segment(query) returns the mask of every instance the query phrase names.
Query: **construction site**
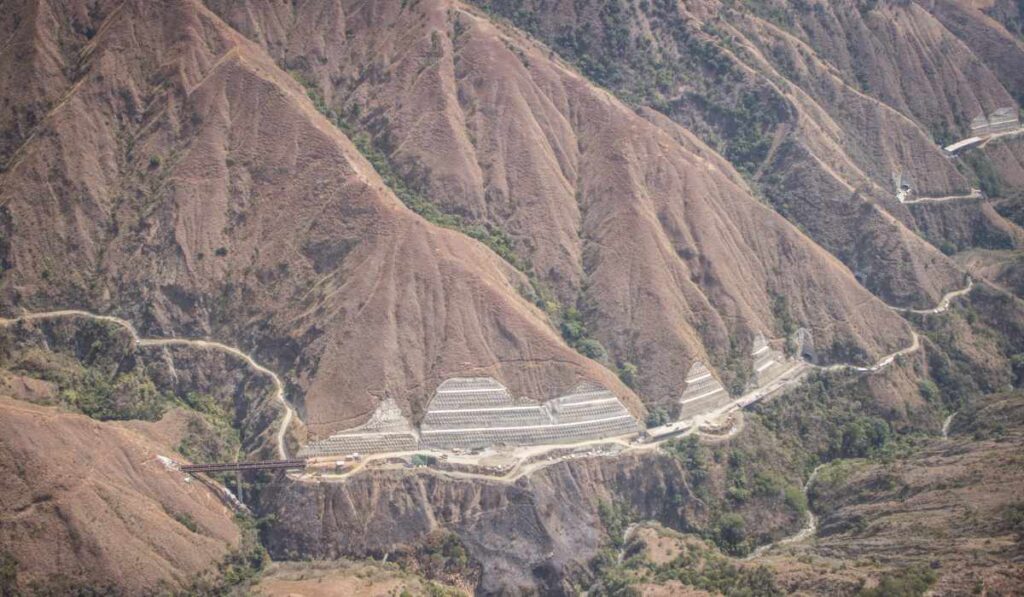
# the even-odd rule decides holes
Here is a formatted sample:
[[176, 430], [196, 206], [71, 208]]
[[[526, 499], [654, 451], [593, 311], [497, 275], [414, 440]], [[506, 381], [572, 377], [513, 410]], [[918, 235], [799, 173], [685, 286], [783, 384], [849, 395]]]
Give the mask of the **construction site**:
[[690, 366], [676, 402], [677, 415], [672, 422], [647, 430], [612, 391], [592, 382], [583, 382], [565, 394], [543, 402], [513, 396], [504, 385], [490, 377], [452, 378], [439, 384], [418, 427], [406, 418], [393, 400], [384, 400], [365, 424], [304, 445], [297, 456], [308, 459], [315, 475], [332, 474], [349, 475], [368, 466], [379, 468], [428, 465], [457, 474], [505, 476], [558, 460], [603, 452], [654, 446], [665, 440], [692, 432], [703, 426], [736, 422], [734, 411], [774, 393], [803, 375], [814, 355], [809, 331], [802, 328], [796, 334], [799, 355], [789, 359], [760, 333], [754, 337], [750, 354], [752, 375], [747, 393], [734, 398], [710, 368], [698, 360]]
[[[987, 115], [983, 113], [977, 115], [970, 123], [970, 136], [942, 148], [947, 156], [957, 156], [965, 151], [983, 146], [993, 139], [1016, 135], [1024, 131], [1021, 125], [1019, 111], [1015, 106], [1006, 106], [997, 109]], [[898, 192], [902, 186], [897, 183]]]
[[518, 446], [570, 443], [638, 433], [641, 425], [616, 396], [606, 389], [591, 383], [581, 384], [567, 394], [542, 403], [523, 398], [513, 398], [507, 388], [492, 378], [450, 378], [438, 386], [418, 431], [410, 424], [392, 400], [385, 400], [366, 424], [308, 444], [299, 452], [299, 457], [313, 457], [410, 451], [420, 447], [444, 450], [475, 450], [495, 445]]

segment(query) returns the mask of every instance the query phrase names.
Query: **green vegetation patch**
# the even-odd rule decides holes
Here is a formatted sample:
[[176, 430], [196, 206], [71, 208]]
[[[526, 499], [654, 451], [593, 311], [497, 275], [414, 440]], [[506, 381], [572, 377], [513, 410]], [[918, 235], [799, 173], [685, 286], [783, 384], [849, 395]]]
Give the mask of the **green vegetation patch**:
[[877, 586], [869, 589], [862, 589], [857, 593], [858, 597], [919, 597], [926, 594], [937, 578], [936, 572], [924, 566], [913, 566], [889, 573], [882, 578]]
[[270, 561], [269, 556], [259, 540], [258, 523], [252, 516], [236, 514], [235, 521], [241, 531], [241, 540], [239, 546], [231, 550], [218, 565], [216, 570], [205, 574], [195, 580], [184, 594], [210, 595], [247, 594], [258, 579], [260, 574]]
[[[529, 287], [517, 289], [523, 296], [533, 302], [547, 314], [568, 344], [586, 357], [605, 363], [609, 359], [605, 347], [589, 333], [578, 306], [560, 304], [537, 276], [530, 260], [516, 252], [514, 240], [508, 233], [492, 223], [472, 223], [460, 215], [445, 212], [419, 189], [409, 184], [386, 153], [374, 143], [373, 139], [365, 130], [359, 130], [342, 114], [329, 107], [317, 86], [295, 71], [290, 71], [294, 79], [303, 86], [315, 107], [331, 122], [348, 136], [359, 151], [371, 164], [394, 194], [410, 209], [433, 224], [457, 231], [482, 243], [529, 279]], [[627, 361], [620, 364], [619, 373], [624, 382], [632, 386], [637, 382], [638, 371], [635, 365]]]
[[472, 562], [468, 551], [457, 534], [446, 531], [437, 531], [430, 534], [420, 549], [417, 559], [428, 578], [471, 578], [475, 573], [471, 570]]
[[658, 564], [652, 563], [646, 555], [646, 548], [641, 540], [635, 539], [617, 549], [605, 548], [589, 563], [596, 576], [588, 589], [589, 595], [627, 596], [640, 595], [636, 585], [650, 583], [662, 585], [675, 581], [690, 587], [719, 594], [740, 596], [744, 595], [771, 596], [783, 594], [776, 583], [775, 576], [771, 569], [761, 565], [744, 565], [735, 563], [712, 548], [706, 547], [701, 541], [668, 531], [666, 536], [674, 537], [681, 552], [670, 561]]

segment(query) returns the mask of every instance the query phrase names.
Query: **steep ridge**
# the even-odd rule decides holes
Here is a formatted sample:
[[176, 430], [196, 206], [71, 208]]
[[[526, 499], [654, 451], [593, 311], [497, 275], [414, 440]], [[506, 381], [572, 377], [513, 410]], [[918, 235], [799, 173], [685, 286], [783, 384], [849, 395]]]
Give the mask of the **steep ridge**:
[[1024, 72], [1020, 67], [1024, 59], [1024, 42], [1021, 38], [1021, 18], [1024, 14], [1019, 2], [1016, 7], [1016, 19], [1001, 17], [1010, 15], [999, 10], [1002, 1], [994, 2], [987, 6], [983, 3], [967, 3], [948, 0], [921, 3], [936, 19], [984, 61], [1019, 105], [1024, 102]]
[[724, 368], [731, 351], [742, 354], [758, 330], [776, 338], [785, 334], [778, 319], [788, 315], [813, 331], [827, 358], [865, 360], [906, 344], [903, 324], [857, 285], [849, 271], [754, 198], [737, 172], [693, 135], [670, 121], [653, 124], [561, 64], [545, 49], [456, 2], [436, 0], [405, 7], [399, 4], [352, 2], [291, 6], [209, 2], [226, 21], [267, 47], [281, 65], [298, 71], [321, 90], [328, 105], [355, 129], [366, 132], [407, 180], [444, 210], [508, 232], [517, 251], [561, 302], [579, 308], [591, 333], [607, 348], [612, 364], [638, 363], [640, 393], [649, 400], [666, 401], [681, 392], [681, 372], [697, 358]]
[[[816, 53], [840, 71], [844, 79], [857, 82], [865, 93], [914, 118], [933, 131], [964, 131], [964, 125], [981, 112], [988, 113], [1001, 106], [1014, 104], [1013, 98], [983, 58], [973, 52], [971, 46], [943, 25], [951, 19], [940, 20], [927, 9], [940, 10], [952, 2], [918, 3], [878, 2], [872, 7], [855, 3], [815, 4], [813, 10], [792, 9], [780, 2], [768, 4], [785, 9], [785, 21], [800, 39], [806, 40]], [[990, 39], [1008, 38], [998, 27], [984, 26], [984, 35]]]
[[[439, 380], [458, 374], [493, 375], [521, 394], [540, 397], [555, 394], [586, 378], [603, 383], [639, 409], [634, 396], [611, 372], [567, 347], [540, 311], [518, 294], [529, 281], [486, 248], [459, 234], [430, 225], [402, 206], [345, 136], [317, 113], [301, 87], [253, 45], [196, 2], [184, 1], [158, 5], [139, 1], [85, 11], [84, 5], [45, 5], [55, 18], [20, 20], [69, 46], [82, 46], [74, 64], [61, 63], [61, 71], [76, 73], [70, 94], [57, 87], [42, 103], [53, 107], [21, 145], [2, 177], [4, 310], [81, 307], [121, 315], [147, 336], [212, 337], [243, 348], [284, 375], [289, 394], [313, 435], [348, 427], [369, 416], [380, 398], [391, 397], [415, 414]], [[37, 5], [28, 0], [9, 9], [31, 16]], [[8, 103], [18, 103], [21, 87], [3, 87]], [[56, 24], [72, 22], [72, 32]]]
[[[968, 191], [968, 180], [939, 149], [937, 139], [957, 137], [953, 129], [922, 120], [908, 108], [908, 97], [935, 95], [928, 90], [948, 88], [951, 99], [941, 106], [958, 114], [1008, 101], [1012, 96], [972, 50], [919, 7], [897, 3], [751, 3], [739, 5], [712, 1], [580, 4], [566, 1], [518, 3], [495, 0], [478, 3], [533, 33], [597, 81], [633, 103], [653, 108], [694, 131], [754, 179], [775, 208], [855, 271], [862, 283], [886, 301], [899, 306], [925, 306], [962, 282], [953, 263], [916, 235], [917, 221], [894, 198], [892, 176], [900, 171], [911, 175], [925, 194]], [[876, 53], [875, 87], [868, 87], [854, 50]], [[910, 51], [904, 64], [886, 54], [890, 42]], [[930, 63], [953, 52], [945, 62], [978, 69], [963, 76], [946, 64]]]
[[5, 555], [15, 558], [19, 586], [44, 594], [65, 594], [73, 589], [106, 592], [110, 587], [136, 594], [158, 589], [181, 590], [212, 568], [239, 543], [239, 532], [233, 521], [233, 515], [209, 489], [197, 483], [186, 483], [181, 473], [167, 469], [155, 456], [170, 453], [169, 448], [122, 424], [98, 422], [80, 415], [0, 397], [0, 472], [4, 477], [3, 505], [0, 509], [0, 544]]

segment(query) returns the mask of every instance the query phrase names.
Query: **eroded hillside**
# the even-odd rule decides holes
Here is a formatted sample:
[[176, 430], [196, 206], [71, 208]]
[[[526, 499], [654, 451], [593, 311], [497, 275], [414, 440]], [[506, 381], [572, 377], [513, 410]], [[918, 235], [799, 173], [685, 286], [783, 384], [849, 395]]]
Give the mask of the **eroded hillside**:
[[11, 153], [3, 175], [5, 298], [10, 308], [83, 307], [122, 314], [153, 335], [212, 335], [261, 352], [283, 372], [289, 372], [290, 392], [314, 434], [349, 426], [368, 416], [379, 399], [391, 395], [415, 413], [438, 380], [456, 374], [487, 374], [501, 377], [520, 393], [543, 398], [585, 378], [601, 381], [628, 399], [633, 395], [611, 372], [567, 347], [541, 312], [518, 293], [529, 281], [481, 244], [423, 221], [400, 203], [342, 133], [317, 113], [299, 84], [197, 2], [100, 4], [87, 11], [83, 6], [25, 2], [7, 12], [7, 25], [55, 65], [50, 71], [24, 71], [20, 60], [4, 61], [6, 76], [26, 79], [26, 85], [3, 87], [4, 99], [36, 123]]
[[436, 1], [410, 5], [352, 2], [304, 5], [295, 9], [267, 5], [211, 4], [234, 26], [268, 48], [282, 66], [294, 70], [311, 85], [340, 124], [355, 133], [414, 190], [444, 213], [502, 231], [511, 238], [514, 257], [535, 280], [540, 302], [565, 329], [574, 311], [580, 313], [587, 332], [600, 345], [578, 343], [585, 351], [619, 369], [629, 363], [639, 366], [638, 390], [648, 401], [665, 401], [680, 392], [679, 374], [696, 359], [712, 363], [730, 377], [742, 375], [742, 358], [756, 332], [781, 338], [800, 325], [811, 329], [828, 359], [861, 361], [907, 342], [889, 312], [860, 288], [847, 269], [754, 198], [740, 175], [692, 134], [666, 119], [644, 118], [551, 57], [549, 51], [459, 3]]
[[[909, 175], [919, 196], [963, 195], [988, 165], [950, 161], [939, 147], [968, 135], [970, 119], [1004, 105], [1017, 110], [1024, 44], [979, 11], [956, 2], [692, 2], [522, 3], [497, 1], [479, 3], [537, 36], [591, 77], [634, 104], [648, 106], [691, 129], [754, 180], [769, 203], [852, 269], [868, 288], [894, 305], [918, 305], [931, 301], [958, 281], [954, 266], [938, 252], [962, 249], [963, 222], [942, 229], [920, 222], [920, 214], [896, 200], [893, 175]], [[1008, 249], [1020, 243], [998, 235], [1002, 222], [983, 212], [976, 201], [964, 208], [974, 236], [984, 236], [988, 248]], [[1013, 190], [984, 188], [990, 196]]]
[[[968, 135], [971, 117], [1024, 99], [1020, 11], [1009, 2], [644, 0], [231, 2], [221, 0], [11, 0], [0, 11], [0, 403], [0, 467], [11, 481], [0, 492], [0, 581], [23, 591], [310, 591], [325, 583], [345, 590], [555, 594], [806, 593], [845, 594], [1012, 591], [1020, 581], [1020, 389], [1024, 382], [1024, 165], [1021, 135], [989, 138], [953, 159], [940, 146]], [[489, 376], [452, 393], [484, 396], [456, 408], [457, 429], [487, 435], [532, 408], [555, 428], [580, 404], [630, 426], [631, 435], [471, 454], [439, 450], [330, 455], [300, 471], [187, 478], [168, 461], [229, 462], [294, 456], [305, 442], [361, 425], [375, 411], [416, 440], [427, 402], [443, 379]], [[722, 408], [672, 422], [685, 381]], [[546, 406], [516, 400], [560, 396], [585, 379], [604, 386]], [[253, 512], [233, 519], [219, 499], [245, 512], [219, 485], [230, 487]], [[257, 586], [267, 555], [289, 562], [271, 567]], [[898, 197], [897, 178], [914, 189]]]
[[169, 446], [120, 424], [96, 422], [87, 417], [4, 397], [0, 401], [0, 471], [5, 477], [0, 525], [0, 542], [5, 560], [12, 559], [18, 585], [27, 592], [58, 594], [89, 587], [99, 592], [114, 589], [131, 592], [149, 591], [159, 586], [169, 590], [188, 587], [202, 574], [211, 572], [228, 553], [239, 546], [241, 536], [231, 513], [205, 485], [184, 483], [181, 473], [166, 468], [156, 456], [174, 453]]

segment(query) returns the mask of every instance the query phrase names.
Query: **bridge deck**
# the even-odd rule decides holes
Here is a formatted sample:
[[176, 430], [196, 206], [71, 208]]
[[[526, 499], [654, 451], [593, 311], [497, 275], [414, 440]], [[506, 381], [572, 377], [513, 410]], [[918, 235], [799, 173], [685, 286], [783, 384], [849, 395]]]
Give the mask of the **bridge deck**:
[[219, 472], [253, 470], [293, 469], [306, 468], [306, 461], [303, 459], [292, 459], [288, 460], [277, 460], [252, 462], [218, 463], [200, 464], [182, 465], [180, 468], [181, 471], [190, 473], [195, 472]]

